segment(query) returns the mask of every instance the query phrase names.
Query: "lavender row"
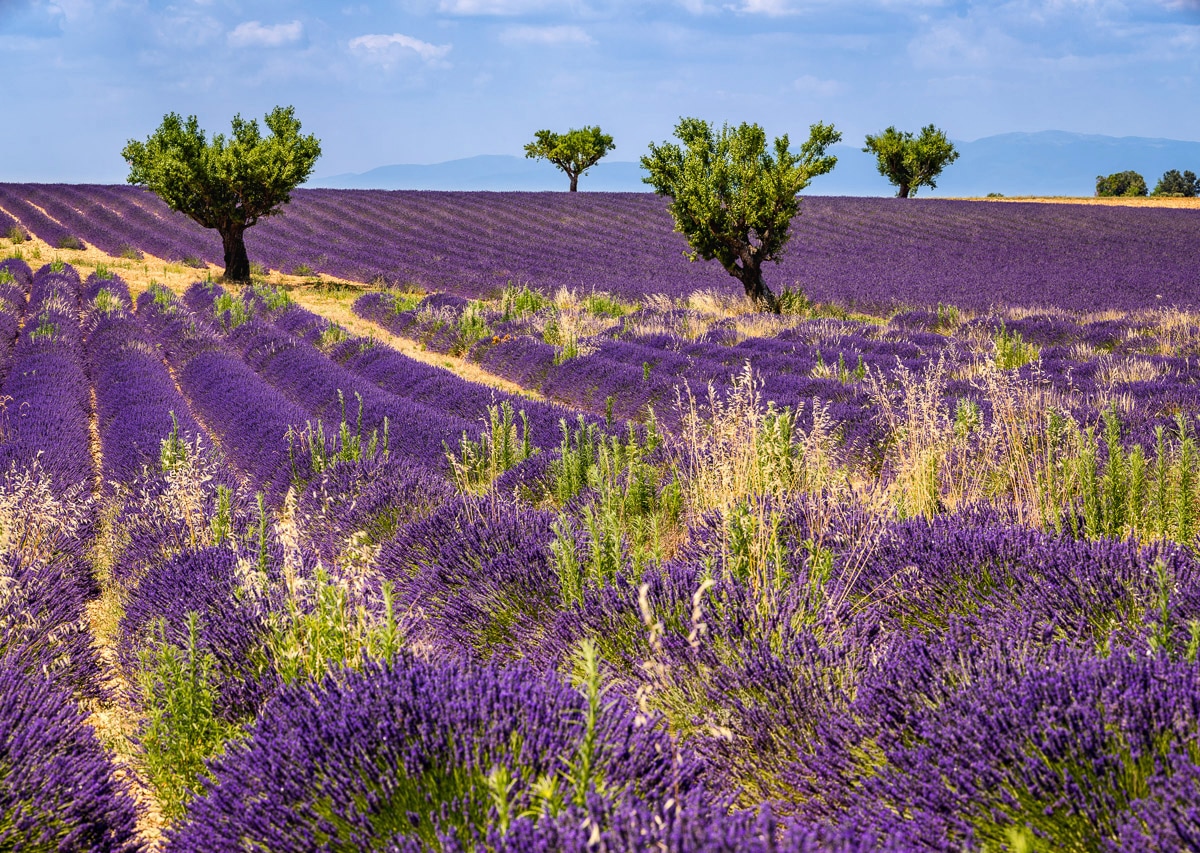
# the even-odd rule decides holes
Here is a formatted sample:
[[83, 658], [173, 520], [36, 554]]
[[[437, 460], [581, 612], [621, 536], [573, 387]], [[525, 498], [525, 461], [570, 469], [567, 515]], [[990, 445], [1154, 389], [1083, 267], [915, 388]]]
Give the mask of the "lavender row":
[[[448, 506], [384, 546], [379, 565], [420, 620], [415, 635], [431, 647], [478, 660], [524, 660], [541, 670], [568, 667], [582, 639], [604, 649], [614, 695], [646, 698], [673, 719], [680, 742], [704, 760], [710, 786], [799, 817], [795, 838], [824, 839], [821, 849], [982, 849], [1024, 830], [1055, 840], [1082, 837], [1081, 849], [1176, 849], [1197, 829], [1193, 783], [1200, 775], [1193, 745], [1200, 709], [1192, 624], [1200, 611], [1200, 567], [1187, 549], [1109, 541], [1082, 542], [1029, 530], [996, 513], [976, 511], [930, 521], [884, 522], [859, 509], [833, 522], [821, 502], [798, 499], [773, 508], [770, 523], [780, 545], [777, 587], [756, 588], [729, 558], [728, 532], [717, 517], [698, 529], [674, 560], [641, 574], [625, 575], [588, 589], [578, 604], [564, 601], [553, 548], [555, 516], [526, 509], [498, 507], [480, 517], [463, 506]], [[832, 550], [825, 569], [808, 555], [816, 535]]]
[[[860, 443], [872, 431], [866, 394], [835, 379], [807, 375], [821, 357], [820, 347], [791, 342], [783, 345], [784, 356], [762, 358], [751, 347], [692, 344], [675, 336], [661, 335], [642, 341], [598, 336], [583, 342], [592, 352], [563, 360], [559, 348], [545, 343], [532, 334], [511, 327], [512, 334], [487, 336], [470, 348], [466, 356], [494, 374], [592, 416], [643, 422], [652, 410], [661, 423], [674, 428], [681, 413], [678, 404], [689, 392], [704, 398], [710, 385], [722, 397], [748, 362], [754, 368], [765, 399], [804, 412], [802, 422], [811, 422], [813, 400], [829, 408], [830, 415], [842, 425], [846, 443]], [[421, 339], [432, 348], [440, 343], [422, 332], [423, 306], [396, 314], [386, 293], [374, 292], [363, 295], [353, 304], [356, 313], [393, 333]], [[894, 370], [899, 347], [858, 342], [864, 351], [871, 349], [872, 365]], [[851, 352], [851, 364], [861, 353], [847, 341], [842, 345]], [[830, 359], [845, 358], [845, 350], [839, 349]], [[910, 351], [904, 352], [910, 361], [921, 361]]]
[[301, 425], [312, 416], [259, 377], [239, 358], [225, 349], [220, 334], [194, 316], [166, 288], [151, 288], [137, 298], [138, 317], [163, 350], [185, 397], [219, 444], [220, 450], [259, 487], [278, 497], [287, 487], [293, 474], [287, 439], [293, 428]]
[[27, 294], [32, 282], [32, 272], [25, 262], [17, 259], [8, 259], [0, 263], [0, 387], [2, 387], [11, 367], [13, 352], [27, 305]]
[[82, 364], [82, 335], [79, 319], [79, 276], [69, 265], [56, 271], [48, 264], [33, 276], [27, 320], [14, 349], [12, 366], [2, 389], [7, 398], [5, 440], [0, 446], [0, 471], [11, 467], [30, 469], [36, 464], [51, 477], [56, 494], [75, 494], [89, 489], [94, 476], [90, 438], [90, 388]]
[[[1195, 217], [1187, 210], [933, 200], [813, 197], [805, 200], [782, 263], [766, 272], [772, 288], [799, 285], [813, 298], [863, 306], [933, 306], [942, 302], [979, 310], [994, 305], [1056, 306], [1081, 310], [1198, 305], [1191, 284], [1200, 253]], [[665, 200], [651, 194], [479, 193], [390, 192], [359, 190], [297, 190], [285, 211], [246, 233], [250, 255], [267, 266], [289, 272], [302, 266], [352, 280], [406, 283], [478, 297], [490, 295], [510, 281], [528, 282], [548, 293], [563, 285], [581, 292], [603, 291], [633, 298], [656, 292], [676, 297], [704, 289], [729, 290], [736, 285], [716, 264], [685, 261], [685, 240], [673, 231]], [[192, 257], [219, 264], [220, 240], [137, 188], [55, 185], [0, 185], [0, 208], [13, 209], [28, 227], [53, 241], [69, 230], [112, 251], [127, 245], [173, 259]], [[26, 203], [31, 197], [63, 226], [49, 220]]]
[[[547, 449], [556, 446], [561, 438], [561, 421], [573, 422], [577, 412], [564, 406], [531, 399], [463, 380], [452, 372], [411, 359], [388, 347], [370, 343], [364, 339], [352, 338], [335, 345], [330, 351], [330, 358], [390, 394], [409, 399], [474, 424], [487, 420], [489, 408], [509, 403], [514, 412], [523, 412], [528, 421], [530, 441], [535, 445]], [[278, 328], [313, 342], [329, 327], [329, 321], [292, 303], [272, 316], [272, 321]]]
[[84, 292], [87, 315], [87, 364], [94, 390], [101, 448], [103, 480], [108, 487], [133, 483], [148, 468], [157, 468], [161, 463], [163, 442], [169, 439], [190, 444], [207, 437], [202, 427], [197, 423], [148, 333], [132, 314], [132, 301], [128, 288], [119, 277], [101, 278], [94, 275], [87, 280]]
[[[311, 416], [322, 421], [327, 436], [331, 438], [343, 420], [364, 442], [372, 432], [382, 441], [386, 424], [390, 453], [429, 470], [443, 470], [445, 463], [445, 446], [455, 446], [463, 432], [473, 431], [470, 423], [408, 398], [387, 393], [335, 363], [310, 344], [259, 320], [252, 319], [233, 330], [228, 337], [230, 345], [240, 352], [249, 367]], [[184, 297], [194, 311], [211, 314], [220, 291], [217, 286], [195, 284]]]

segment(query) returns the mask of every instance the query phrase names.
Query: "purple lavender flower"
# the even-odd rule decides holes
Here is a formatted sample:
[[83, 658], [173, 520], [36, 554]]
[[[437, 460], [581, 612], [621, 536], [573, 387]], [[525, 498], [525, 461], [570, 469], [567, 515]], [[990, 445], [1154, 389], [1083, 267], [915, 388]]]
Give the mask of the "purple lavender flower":
[[5, 665], [0, 667], [0, 815], [0, 847], [13, 850], [57, 851], [70, 850], [109, 851], [135, 851], [141, 848], [136, 836], [136, 806], [117, 781], [115, 768], [70, 693], [44, 677]]
[[168, 851], [214, 850], [251, 844], [274, 850], [393, 849], [440, 849], [444, 839], [473, 848], [495, 827], [525, 812], [556, 814], [583, 795], [615, 803], [618, 817], [621, 802], [656, 803], [697, 790], [701, 767], [685, 753], [678, 754], [660, 729], [636, 725], [634, 716], [619, 706], [606, 706], [590, 726], [584, 696], [554, 679], [523, 667], [502, 669], [457, 663], [434, 664], [404, 659], [284, 689], [267, 705], [246, 741], [234, 744], [211, 766], [215, 779], [191, 805], [187, 822], [170, 832]]

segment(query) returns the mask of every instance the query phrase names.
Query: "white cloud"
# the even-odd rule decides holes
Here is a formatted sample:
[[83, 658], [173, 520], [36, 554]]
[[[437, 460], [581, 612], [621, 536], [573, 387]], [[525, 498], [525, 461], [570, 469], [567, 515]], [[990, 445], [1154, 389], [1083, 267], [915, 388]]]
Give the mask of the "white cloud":
[[444, 65], [444, 58], [452, 48], [452, 44], [437, 45], [400, 33], [391, 34], [369, 34], [350, 39], [349, 46], [352, 51], [370, 61], [388, 67], [407, 56], [414, 56], [431, 65]]
[[793, 87], [799, 92], [820, 97], [830, 97], [843, 93], [846, 87], [842, 82], [830, 79], [823, 79], [810, 75], [804, 75], [794, 80]]
[[500, 33], [501, 40], [508, 43], [553, 45], [574, 44], [591, 45], [595, 41], [580, 27], [572, 25], [558, 25], [556, 26], [516, 26], [508, 27]]
[[300, 21], [293, 21], [285, 24], [265, 25], [258, 21], [248, 21], [240, 24], [229, 33], [228, 42], [231, 46], [238, 47], [260, 46], [265, 47], [277, 47], [299, 41], [303, 34], [303, 27]]
[[486, 15], [509, 16], [547, 9], [554, 9], [565, 4], [551, 2], [547, 0], [440, 0], [438, 8], [440, 12], [458, 15]]

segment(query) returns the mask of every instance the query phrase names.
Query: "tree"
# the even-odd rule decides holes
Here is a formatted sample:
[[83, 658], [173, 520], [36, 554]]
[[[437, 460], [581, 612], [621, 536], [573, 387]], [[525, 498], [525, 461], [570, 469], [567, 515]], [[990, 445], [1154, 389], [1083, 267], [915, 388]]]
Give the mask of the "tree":
[[778, 260], [789, 238], [789, 225], [800, 209], [797, 195], [814, 177], [830, 172], [838, 159], [825, 151], [842, 138], [832, 125], [812, 124], [810, 135], [797, 154], [791, 153], [787, 134], [774, 140], [774, 154], [767, 152], [765, 132], [757, 124], [723, 125], [719, 133], [702, 119], [682, 118], [674, 132], [683, 145], [667, 142], [650, 145], [650, 154], [641, 158], [641, 166], [650, 174], [642, 180], [672, 199], [669, 209], [675, 221], [675, 230], [685, 235], [691, 247], [690, 259], [718, 260], [729, 274], [741, 281], [747, 294], [761, 306], [778, 313], [778, 301], [762, 279], [762, 263]]
[[1098, 176], [1096, 180], [1096, 197], [1135, 197], [1147, 195], [1147, 187], [1144, 177], [1134, 171], [1128, 170], [1104, 176]]
[[185, 214], [204, 227], [218, 230], [223, 243], [226, 279], [243, 282], [250, 281], [250, 266], [244, 241], [244, 232], [262, 217], [273, 215], [290, 200], [290, 191], [307, 179], [320, 152], [320, 143], [313, 135], [300, 136], [300, 125], [291, 106], [277, 107], [264, 118], [271, 135], [262, 138], [256, 120], [243, 121], [238, 114], [233, 118], [230, 138], [217, 134], [208, 142], [194, 115], [185, 121], [176, 113], [167, 114], [159, 128], [144, 143], [131, 139], [121, 153], [130, 166], [129, 183], [145, 186], [163, 199], [173, 209]]
[[897, 198], [910, 198], [921, 185], [936, 189], [936, 179], [945, 167], [958, 159], [959, 154], [944, 132], [930, 124], [921, 129], [920, 135], [915, 137], [911, 132], [901, 132], [891, 125], [878, 135], [866, 135], [864, 151], [876, 154], [878, 172], [898, 187]]
[[570, 180], [570, 192], [577, 191], [579, 177], [615, 147], [612, 136], [602, 133], [598, 126], [586, 126], [580, 129], [572, 129], [563, 135], [547, 130], [540, 130], [535, 135], [535, 141], [524, 146], [526, 157], [533, 159], [547, 159], [567, 174]]
[[1200, 180], [1191, 170], [1181, 173], [1177, 170], [1172, 169], [1164, 173], [1153, 190], [1152, 195], [1158, 196], [1195, 197], [1200, 194]]

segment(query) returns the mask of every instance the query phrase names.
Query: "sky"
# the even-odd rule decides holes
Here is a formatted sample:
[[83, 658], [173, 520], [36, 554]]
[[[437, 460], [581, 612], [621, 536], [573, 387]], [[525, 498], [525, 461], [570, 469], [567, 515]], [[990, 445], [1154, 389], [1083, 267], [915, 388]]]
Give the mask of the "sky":
[[769, 135], [801, 141], [814, 121], [832, 122], [852, 145], [890, 125], [914, 131], [931, 122], [962, 142], [1000, 133], [1049, 130], [1200, 141], [1200, 0], [1008, 0], [643, 0], [395, 0], [381, 3], [98, 0], [0, 0], [0, 40], [7, 119], [0, 135], [0, 180], [121, 183], [129, 172], [119, 153], [129, 138], [146, 139], [169, 112], [196, 116], [208, 133], [227, 132], [233, 115], [260, 119], [276, 105], [293, 105], [304, 130], [322, 141], [314, 178], [400, 163], [433, 163], [482, 154], [520, 154], [535, 132], [598, 125], [617, 142], [610, 159], [636, 161], [652, 142], [668, 141], [680, 116], [695, 116], [717, 123], [758, 122]]

